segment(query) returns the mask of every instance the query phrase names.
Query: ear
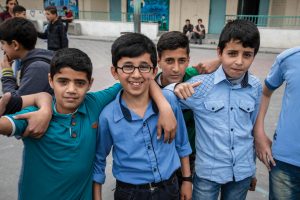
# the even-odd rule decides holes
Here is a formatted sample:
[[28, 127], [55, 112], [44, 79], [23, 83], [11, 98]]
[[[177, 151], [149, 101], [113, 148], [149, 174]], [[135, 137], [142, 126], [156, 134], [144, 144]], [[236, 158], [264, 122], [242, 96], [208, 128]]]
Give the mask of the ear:
[[93, 77], [92, 77], [89, 83], [88, 90], [89, 91], [92, 86], [94, 79]]
[[52, 89], [54, 89], [53, 82], [53, 81], [51, 77], [50, 73], [48, 73], [48, 78], [49, 84]]
[[153, 74], [155, 77], [158, 71], [158, 68], [156, 66], [153, 70]]
[[117, 69], [113, 66], [111, 66], [111, 73], [115, 80], [119, 80], [118, 73], [116, 70]]
[[158, 66], [161, 70], [161, 66], [160, 62], [162, 61], [159, 57], [157, 63], [158, 61]]
[[14, 50], [16, 51], [20, 49], [20, 43], [18, 41], [14, 40], [12, 40], [12, 45], [14, 45]]
[[217, 54], [219, 58], [220, 59], [222, 55], [221, 49], [218, 47], [217, 50]]

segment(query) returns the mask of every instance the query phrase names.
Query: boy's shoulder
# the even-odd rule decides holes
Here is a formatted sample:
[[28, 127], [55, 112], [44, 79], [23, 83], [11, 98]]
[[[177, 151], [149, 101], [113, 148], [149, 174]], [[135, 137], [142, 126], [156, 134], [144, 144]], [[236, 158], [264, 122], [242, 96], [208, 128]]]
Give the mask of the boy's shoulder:
[[291, 48], [284, 51], [278, 55], [276, 59], [278, 61], [276, 62], [281, 62], [290, 57], [291, 56], [293, 56], [295, 54], [300, 53], [300, 46], [296, 46], [298, 47]]
[[252, 87], [257, 88], [262, 88], [262, 85], [258, 77], [257, 77], [249, 72], [248, 73], [248, 83], [251, 84]]

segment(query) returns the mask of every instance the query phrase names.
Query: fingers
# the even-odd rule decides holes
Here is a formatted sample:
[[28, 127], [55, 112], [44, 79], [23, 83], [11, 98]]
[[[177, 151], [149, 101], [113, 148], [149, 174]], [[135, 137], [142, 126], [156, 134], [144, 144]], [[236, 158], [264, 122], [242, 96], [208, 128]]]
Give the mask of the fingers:
[[192, 88], [199, 87], [197, 86], [201, 85], [201, 84], [200, 80], [199, 82], [195, 82], [191, 84]]
[[157, 125], [157, 139], [158, 141], [161, 137], [162, 133], [162, 126], [161, 125]]
[[178, 97], [182, 99], [186, 99], [191, 96], [195, 93], [194, 88], [195, 87], [199, 86], [202, 83], [200, 82], [196, 82], [194, 83], [183, 83], [179, 84], [175, 87], [174, 92]]
[[174, 129], [170, 131], [169, 144], [172, 143], [173, 139], [174, 140], [176, 133], [176, 126]]

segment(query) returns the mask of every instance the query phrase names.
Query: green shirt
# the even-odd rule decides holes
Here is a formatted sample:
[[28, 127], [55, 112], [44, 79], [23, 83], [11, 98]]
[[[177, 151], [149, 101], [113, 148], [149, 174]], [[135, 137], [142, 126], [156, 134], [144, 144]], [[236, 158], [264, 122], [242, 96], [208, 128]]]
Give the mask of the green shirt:
[[[51, 200], [55, 199], [72, 200], [88, 200], [92, 199], [92, 179], [93, 165], [96, 148], [96, 135], [98, 118], [101, 111], [107, 104], [113, 100], [121, 88], [120, 84], [115, 84], [114, 86], [105, 90], [93, 93], [87, 93], [85, 99], [74, 113], [70, 114], [61, 114], [56, 112], [55, 107], [55, 99], [53, 105], [53, 115], [48, 128], [44, 136], [40, 139], [35, 139], [28, 137], [22, 139], [24, 144], [23, 159], [19, 183], [19, 199], [32, 200]], [[11, 114], [9, 118], [13, 123], [15, 136], [21, 136], [27, 126], [27, 120], [14, 120]], [[33, 107], [28, 107], [18, 113], [26, 113], [38, 109]]]
[[[182, 110], [183, 112], [184, 118], [186, 125], [187, 130], [190, 144], [193, 152], [195, 152], [195, 123], [193, 114], [192, 110], [188, 109], [189, 110]], [[193, 77], [199, 75], [198, 71], [194, 68], [192, 67], [187, 67], [185, 71], [185, 74], [183, 78], [183, 82], [184, 82]], [[161, 78], [161, 71], [156, 77], [155, 79], [158, 84], [161, 88], [165, 87], [161, 85], [160, 76]]]

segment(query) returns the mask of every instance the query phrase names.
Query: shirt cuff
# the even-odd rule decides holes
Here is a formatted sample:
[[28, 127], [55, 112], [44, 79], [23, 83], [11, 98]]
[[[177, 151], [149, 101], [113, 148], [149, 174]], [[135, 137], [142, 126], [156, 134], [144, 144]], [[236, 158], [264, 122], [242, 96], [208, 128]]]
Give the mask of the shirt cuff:
[[178, 83], [174, 83], [170, 84], [163, 88], [171, 91], [174, 91], [175, 88]]
[[106, 176], [102, 174], [93, 174], [93, 181], [99, 183], [100, 184], [104, 184]]
[[16, 127], [14, 122], [10, 117], [4, 116], [3, 117], [7, 118], [10, 122], [12, 126], [12, 131], [10, 135], [8, 136], [10, 137], [14, 135], [16, 130]]
[[189, 143], [187, 143], [187, 144], [179, 148], [177, 148], [177, 152], [180, 158], [185, 157], [191, 154], [192, 152], [192, 150]]

